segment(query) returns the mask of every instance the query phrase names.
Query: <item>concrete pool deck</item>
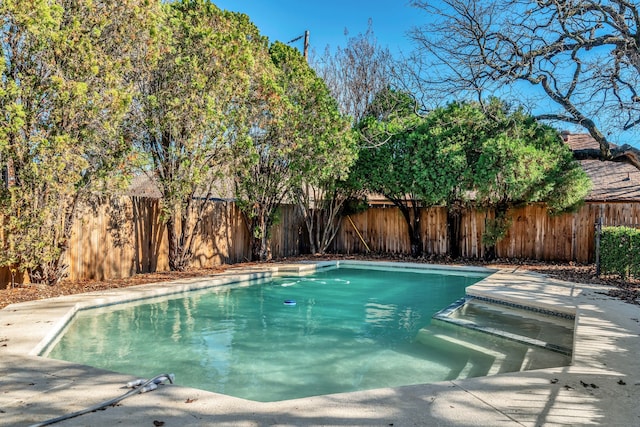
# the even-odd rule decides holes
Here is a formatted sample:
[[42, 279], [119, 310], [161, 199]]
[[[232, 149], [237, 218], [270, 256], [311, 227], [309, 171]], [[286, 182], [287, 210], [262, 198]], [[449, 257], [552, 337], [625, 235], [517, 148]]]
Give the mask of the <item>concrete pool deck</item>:
[[[587, 425], [632, 426], [640, 423], [640, 308], [601, 294], [607, 290], [602, 286], [568, 283], [527, 272], [501, 270], [469, 288], [467, 294], [576, 314], [573, 364], [569, 366], [428, 384], [321, 396], [270, 403], [255, 402], [176, 385], [161, 386], [155, 391], [133, 396], [112, 407], [58, 423], [62, 426], [154, 425], [154, 421], [164, 422], [164, 426], [302, 426], [306, 425], [347, 426], [498, 426]], [[70, 413], [119, 396], [127, 391], [122, 386], [134, 377], [76, 364], [38, 357], [44, 346], [79, 308], [159, 295], [245, 279], [269, 276], [265, 269], [231, 270], [218, 276], [125, 288], [11, 305], [0, 311], [0, 425], [25, 426]], [[276, 268], [282, 271], [294, 271], [308, 266], [279, 264]]]

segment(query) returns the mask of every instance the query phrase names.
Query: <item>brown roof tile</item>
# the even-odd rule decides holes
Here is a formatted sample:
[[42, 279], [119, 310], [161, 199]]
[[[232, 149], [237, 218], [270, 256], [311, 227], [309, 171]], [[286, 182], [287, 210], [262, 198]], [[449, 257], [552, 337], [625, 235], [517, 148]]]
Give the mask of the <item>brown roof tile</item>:
[[[586, 200], [591, 201], [640, 201], [640, 170], [628, 163], [594, 160], [580, 160], [579, 162], [592, 181], [593, 187]], [[565, 140], [572, 150], [587, 149], [598, 149], [600, 144], [587, 134], [565, 134]]]

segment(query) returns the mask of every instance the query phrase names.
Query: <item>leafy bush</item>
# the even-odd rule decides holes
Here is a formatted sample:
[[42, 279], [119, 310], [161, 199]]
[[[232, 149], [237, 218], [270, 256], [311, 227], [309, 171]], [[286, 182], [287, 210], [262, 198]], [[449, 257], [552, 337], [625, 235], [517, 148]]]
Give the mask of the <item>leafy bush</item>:
[[368, 202], [365, 197], [365, 199], [350, 197], [345, 201], [343, 210], [342, 215], [345, 216], [350, 215], [354, 215], [366, 211], [369, 207]]
[[512, 218], [507, 215], [507, 212], [496, 212], [496, 219], [487, 219], [485, 223], [485, 229], [482, 238], [482, 244], [489, 246], [494, 246], [505, 237], [512, 224]]
[[603, 227], [600, 246], [600, 254], [601, 272], [607, 274], [618, 274], [624, 279], [631, 277], [640, 278], [640, 229], [636, 229], [628, 227]]

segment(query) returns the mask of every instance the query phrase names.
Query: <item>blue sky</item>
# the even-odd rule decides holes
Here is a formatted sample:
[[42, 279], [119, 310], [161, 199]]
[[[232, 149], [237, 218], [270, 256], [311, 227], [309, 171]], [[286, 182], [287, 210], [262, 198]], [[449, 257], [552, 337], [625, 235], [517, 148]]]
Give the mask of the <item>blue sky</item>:
[[[328, 44], [333, 50], [338, 46], [345, 46], [348, 38], [365, 32], [371, 18], [375, 37], [380, 45], [388, 47], [394, 55], [400, 52], [408, 53], [415, 48], [407, 33], [413, 28], [428, 23], [429, 19], [423, 10], [410, 7], [407, 0], [341, 0], [310, 1], [306, 0], [211, 0], [222, 9], [246, 13], [257, 26], [262, 34], [268, 37], [271, 42], [278, 41], [287, 42], [304, 34], [305, 30], [310, 30], [310, 51], [321, 55]], [[620, 144], [625, 142], [640, 148], [640, 131], [622, 133], [618, 130], [608, 137], [612, 142]], [[544, 98], [530, 105], [534, 114], [554, 112], [560, 108], [548, 99]], [[580, 132], [585, 132], [584, 128], [574, 127], [565, 123], [555, 123], [554, 127]], [[527, 101], [516, 92], [507, 91], [504, 95], [506, 99]], [[525, 94], [537, 90], [525, 85], [519, 85]], [[300, 40], [291, 45], [302, 51], [304, 42]], [[348, 35], [344, 36], [347, 29]]]
[[[410, 29], [425, 22], [425, 14], [420, 10], [410, 7], [407, 0], [375, 0], [361, 1], [345, 0], [341, 1], [335, 0], [316, 1], [304, 0], [213, 0], [214, 4], [223, 9], [246, 13], [264, 35], [270, 38], [270, 42], [277, 41], [287, 42], [303, 34], [308, 29], [310, 33], [310, 48], [321, 54], [328, 44], [333, 49], [338, 46], [345, 46], [347, 39], [344, 33], [348, 30], [350, 37], [366, 31], [369, 19], [372, 20], [374, 33], [380, 45], [386, 46], [394, 53], [400, 50], [407, 52], [413, 48], [407, 34]], [[301, 40], [292, 45], [302, 50], [303, 44]]]

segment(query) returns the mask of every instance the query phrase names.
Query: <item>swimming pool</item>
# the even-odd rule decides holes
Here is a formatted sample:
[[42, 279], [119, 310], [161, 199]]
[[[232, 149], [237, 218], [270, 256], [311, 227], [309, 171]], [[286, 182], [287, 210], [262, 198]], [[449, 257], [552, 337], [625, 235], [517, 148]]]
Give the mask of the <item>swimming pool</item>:
[[431, 316], [463, 295], [466, 287], [487, 276], [489, 272], [454, 270], [349, 268], [325, 269], [311, 276], [282, 277], [249, 286], [224, 286], [151, 302], [140, 302], [88, 310], [78, 313], [47, 356], [145, 377], [149, 377], [160, 371], [174, 371], [178, 384], [258, 401], [275, 401], [324, 394], [432, 382], [522, 369], [522, 359], [529, 349], [524, 345], [495, 338], [461, 337], [459, 332], [430, 326]]

